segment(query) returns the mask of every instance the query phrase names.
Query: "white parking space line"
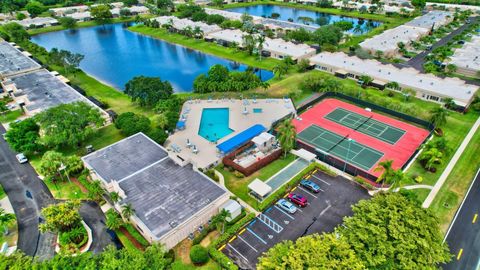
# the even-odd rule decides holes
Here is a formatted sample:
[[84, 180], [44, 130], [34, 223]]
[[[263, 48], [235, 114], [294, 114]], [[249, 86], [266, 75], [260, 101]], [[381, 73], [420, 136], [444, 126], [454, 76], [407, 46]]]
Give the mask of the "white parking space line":
[[275, 205], [274, 207], [280, 211], [293, 220], [295, 220], [295, 218], [280, 208]]
[[237, 238], [244, 242], [246, 244], [253, 250], [256, 252], [259, 252], [257, 250], [244, 239], [240, 236], [237, 236]]
[[331, 185], [331, 184], [320, 178], [315, 175], [312, 175], [313, 177], [322, 182], [329, 186]]
[[302, 210], [301, 210], [300, 206], [295, 206], [297, 207], [297, 211], [302, 212], [304, 211]]
[[244, 259], [248, 262], [250, 261], [244, 256], [236, 249], [231, 245], [229, 244], [226, 245], [233, 250], [238, 254]]
[[247, 228], [247, 232], [248, 231], [263, 243], [266, 244], [268, 243], [259, 236], [252, 230], [249, 228]]
[[[311, 192], [300, 186], [298, 186], [298, 188], [304, 191], [310, 195], [316, 198], [319, 198], [317, 196], [311, 193]], [[324, 190], [320, 189], [318, 189], [322, 192], [324, 192]]]

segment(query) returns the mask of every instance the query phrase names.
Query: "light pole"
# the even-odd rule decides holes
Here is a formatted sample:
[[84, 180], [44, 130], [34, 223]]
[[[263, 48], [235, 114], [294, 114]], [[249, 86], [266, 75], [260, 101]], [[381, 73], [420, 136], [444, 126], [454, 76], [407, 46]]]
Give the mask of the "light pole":
[[348, 160], [349, 156], [350, 149], [352, 141], [353, 143], [354, 141], [354, 140], [350, 138], [348, 138], [348, 143], [349, 141], [348, 148], [346, 158], [343, 170], [344, 174], [345, 173]]

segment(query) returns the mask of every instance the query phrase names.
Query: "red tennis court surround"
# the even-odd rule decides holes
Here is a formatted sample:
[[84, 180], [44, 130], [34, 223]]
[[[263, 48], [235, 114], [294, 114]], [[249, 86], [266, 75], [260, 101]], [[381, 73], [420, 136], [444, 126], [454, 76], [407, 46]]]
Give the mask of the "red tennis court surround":
[[[299, 119], [294, 119], [293, 123], [296, 128], [297, 134], [312, 125], [316, 125], [342, 136], [347, 136], [357, 142], [384, 153], [384, 155], [378, 160], [376, 164], [369, 169], [368, 173], [378, 177], [383, 172], [379, 171], [374, 171], [379, 162], [386, 160], [393, 160], [393, 168], [397, 169], [403, 166], [427, 137], [429, 135], [429, 131], [413, 125], [373, 112], [339, 100], [328, 98], [320, 102], [299, 116]], [[385, 128], [390, 127], [396, 128], [404, 131], [404, 134], [392, 144], [380, 139], [372, 134], [368, 135], [360, 130], [355, 130], [341, 123], [327, 119], [325, 116], [338, 109], [342, 109], [365, 117], [382, 123], [386, 124]]]

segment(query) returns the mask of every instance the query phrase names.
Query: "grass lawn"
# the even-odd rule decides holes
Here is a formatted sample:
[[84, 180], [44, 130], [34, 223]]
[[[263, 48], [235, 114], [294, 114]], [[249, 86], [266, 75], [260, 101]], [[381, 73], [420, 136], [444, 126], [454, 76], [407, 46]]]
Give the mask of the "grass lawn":
[[45, 183], [51, 192], [55, 199], [69, 200], [76, 199], [87, 199], [87, 194], [82, 192], [82, 190], [75, 184], [74, 183], [67, 180], [65, 175], [64, 174], [64, 179], [66, 179], [62, 182], [58, 182], [55, 184], [51, 181], [45, 181]]
[[136, 25], [128, 28], [129, 30], [163, 40], [189, 48], [237, 62], [243, 63], [250, 66], [264, 69], [271, 70], [282, 61], [271, 58], [262, 58], [262, 62], [255, 56], [248, 55], [246, 52], [235, 49], [222, 46], [215, 43], [207, 42], [201, 39], [190, 38], [179, 34], [169, 32], [165, 29], [161, 28], [152, 28], [141, 25]]
[[7, 196], [2, 186], [0, 184], [0, 200], [6, 197]]
[[436, 196], [430, 208], [439, 218], [442, 231], [445, 233], [453, 217], [468, 189], [476, 173], [480, 166], [480, 160], [478, 157], [478, 149], [480, 149], [480, 131], [477, 131], [468, 145], [454, 168], [443, 185], [439, 192]]
[[121, 243], [123, 244], [124, 248], [129, 249], [138, 249], [135, 246], [127, 237], [121, 230], [118, 229], [114, 231], [117, 235]]
[[5, 113], [0, 116], [0, 123], [7, 123], [11, 122], [15, 120], [24, 114], [22, 110], [15, 110], [13, 111], [9, 111]]
[[222, 173], [225, 179], [225, 185], [230, 191], [243, 200], [252, 206], [256, 208], [258, 207], [258, 202], [250, 196], [248, 194], [248, 184], [254, 180], [255, 178], [259, 178], [260, 180], [265, 181], [282, 169], [295, 160], [296, 156], [289, 154], [284, 159], [283, 156], [260, 170], [247, 177], [240, 178], [236, 177], [233, 173], [220, 166], [216, 168], [220, 173]]

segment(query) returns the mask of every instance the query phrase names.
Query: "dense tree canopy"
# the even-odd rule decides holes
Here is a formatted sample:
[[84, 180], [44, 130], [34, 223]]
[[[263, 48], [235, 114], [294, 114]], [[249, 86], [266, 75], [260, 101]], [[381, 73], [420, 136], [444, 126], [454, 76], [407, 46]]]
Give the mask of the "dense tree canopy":
[[76, 147], [91, 136], [95, 131], [99, 127], [103, 124], [104, 120], [100, 114], [99, 110], [83, 102], [74, 102], [76, 103], [63, 104], [49, 109], [35, 116], [36, 121], [40, 126], [42, 135], [41, 140], [46, 147], [72, 146]]
[[32, 17], [35, 17], [39, 15], [45, 11], [46, 10], [45, 6], [41, 3], [36, 1], [30, 1], [25, 7], [25, 9], [29, 12]]
[[30, 37], [27, 31], [20, 25], [16, 23], [8, 23], [0, 27], [2, 28], [4, 33], [9, 37], [11, 41], [18, 42], [22, 42], [29, 39]]
[[62, 180], [66, 180], [65, 178], [70, 176], [73, 173], [79, 172], [83, 167], [83, 163], [79, 157], [75, 155], [65, 156], [61, 153], [54, 151], [48, 151], [43, 154], [38, 170], [40, 174], [44, 176], [46, 180], [55, 180], [53, 181]]
[[91, 7], [90, 9], [91, 15], [93, 19], [99, 23], [103, 24], [109, 22], [113, 17], [113, 16], [108, 5], [97, 5], [99, 6]]
[[153, 106], [159, 101], [163, 99], [168, 99], [173, 93], [173, 89], [171, 85], [168, 81], [163, 81], [157, 77], [151, 77], [139, 76], [135, 77], [126, 83], [125, 89], [125, 93], [131, 97], [133, 101], [138, 101], [141, 106]]
[[39, 132], [40, 127], [37, 125], [33, 119], [29, 118], [17, 123], [12, 123], [9, 129], [6, 134], [6, 138], [8, 143], [14, 150], [18, 152], [22, 152], [27, 155], [29, 155], [41, 150], [42, 148], [39, 142], [40, 137]]
[[70, 17], [63, 17], [58, 19], [59, 22], [64, 28], [71, 29], [76, 27], [76, 20]]
[[260, 79], [253, 71], [249, 70], [243, 72], [237, 71], [230, 71], [224, 66], [218, 64], [211, 67], [207, 74], [208, 75], [203, 74], [199, 75], [194, 81], [194, 92], [198, 93], [221, 92], [226, 92], [230, 91], [237, 92], [249, 90], [256, 88], [263, 85], [262, 81]]
[[117, 118], [115, 122], [115, 126], [120, 129], [125, 136], [130, 136], [139, 132], [142, 132], [146, 133], [150, 131], [151, 127], [151, 123], [149, 119], [145, 116], [136, 114], [132, 112], [125, 112], [127, 113], [120, 114]]
[[315, 234], [300, 238], [294, 243], [288, 240], [276, 245], [267, 252], [260, 260], [257, 266], [259, 270], [280, 269], [328, 269], [337, 270], [348, 269], [352, 270], [361, 269], [365, 269], [363, 262], [357, 256], [348, 243], [342, 238], [337, 238], [332, 234], [325, 234], [321, 235]]
[[321, 27], [314, 31], [312, 40], [321, 46], [326, 45], [338, 45], [341, 40], [343, 36], [343, 32], [341, 28], [334, 25], [326, 25]]
[[49, 231], [54, 232], [64, 232], [69, 230], [73, 227], [77, 225], [81, 221], [81, 217], [78, 211], [80, 207], [80, 201], [65, 201], [67, 202], [57, 204], [53, 204], [47, 207], [42, 209], [42, 215], [45, 219], [45, 223], [39, 225], [39, 229], [43, 232]]

